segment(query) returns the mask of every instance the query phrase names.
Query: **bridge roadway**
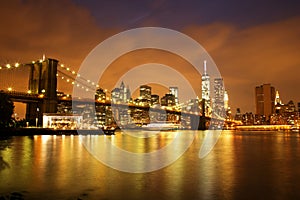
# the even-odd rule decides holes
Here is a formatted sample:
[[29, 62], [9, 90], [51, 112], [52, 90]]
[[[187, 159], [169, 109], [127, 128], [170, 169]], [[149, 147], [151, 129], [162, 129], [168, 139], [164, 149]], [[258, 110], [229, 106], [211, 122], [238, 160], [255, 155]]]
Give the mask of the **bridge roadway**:
[[[154, 112], [158, 112], [172, 114], [189, 117], [194, 120], [197, 121], [202, 117], [201, 113], [195, 112], [189, 112], [173, 109], [175, 108], [161, 107], [152, 107], [133, 104], [115, 103], [112, 104], [110, 100], [102, 101], [95, 100], [89, 99], [73, 99], [73, 101], [71, 97], [62, 96], [64, 97], [57, 97], [57, 100], [58, 104], [63, 103], [67, 104], [71, 106], [73, 102], [76, 105], [83, 105], [91, 104], [89, 105], [95, 104], [96, 106], [99, 105], [111, 106], [112, 105], [116, 108], [125, 109], [129, 108], [130, 109], [134, 108], [143, 110], [148, 111], [150, 110]], [[46, 97], [42, 94], [32, 94], [24, 92], [10, 91], [5, 91], [1, 90], [0, 93], [4, 93], [8, 95], [13, 102], [32, 103], [41, 103]], [[210, 121], [212, 117], [206, 116], [205, 117], [205, 121]], [[221, 122], [225, 120], [222, 119], [214, 119]], [[231, 121], [227, 123], [233, 123], [235, 122]]]
[[[42, 94], [32, 94], [23, 92], [11, 91], [5, 91], [1, 90], [0, 93], [4, 93], [8, 95], [10, 99], [14, 102], [30, 103], [31, 102], [39, 102], [41, 101], [46, 97]], [[169, 113], [176, 114], [181, 115], [179, 114], [192, 115], [201, 116], [201, 114], [197, 113], [187, 112], [183, 112], [179, 110], [164, 108], [166, 109], [162, 109], [157, 107], [154, 107], [144, 106], [133, 104], [113, 103], [113, 106], [120, 108], [128, 108], [126, 107], [132, 108], [136, 108], [144, 110], [148, 110], [150, 109], [153, 111], [158, 112], [162, 112], [166, 111]], [[102, 101], [87, 99], [76, 99], [68, 98], [64, 97], [57, 97], [57, 99], [58, 103], [63, 102], [67, 103], [84, 104], [90, 104], [101, 105], [112, 106], [111, 101], [107, 100], [106, 101]]]

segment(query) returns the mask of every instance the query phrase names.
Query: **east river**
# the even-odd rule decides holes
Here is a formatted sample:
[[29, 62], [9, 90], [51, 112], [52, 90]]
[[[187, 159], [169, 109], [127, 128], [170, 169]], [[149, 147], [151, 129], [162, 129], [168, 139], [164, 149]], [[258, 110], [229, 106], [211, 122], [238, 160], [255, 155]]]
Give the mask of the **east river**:
[[[0, 138], [0, 199], [104, 199], [108, 200], [113, 199], [166, 199], [170, 200], [177, 199], [262, 199], [300, 199], [300, 140], [299, 133], [279, 132], [247, 132], [223, 131], [213, 149], [203, 158], [199, 158], [199, 152], [207, 132], [201, 131], [172, 131], [155, 134], [138, 132], [132, 134], [126, 134], [119, 132], [112, 136], [25, 136]], [[145, 153], [153, 155], [150, 160], [129, 160], [121, 153], [132, 152], [138, 155]], [[185, 144], [189, 144], [183, 154], [166, 166], [156, 170], [151, 168], [169, 160], [176, 153], [185, 149]], [[129, 170], [140, 169], [151, 169], [151, 171], [142, 173], [137, 171], [125, 172], [117, 169], [124, 167]], [[168, 151], [164, 156], [151, 154], [164, 148]], [[112, 147], [125, 150], [119, 153]], [[171, 143], [177, 138], [180, 133], [180, 139], [175, 143]]]

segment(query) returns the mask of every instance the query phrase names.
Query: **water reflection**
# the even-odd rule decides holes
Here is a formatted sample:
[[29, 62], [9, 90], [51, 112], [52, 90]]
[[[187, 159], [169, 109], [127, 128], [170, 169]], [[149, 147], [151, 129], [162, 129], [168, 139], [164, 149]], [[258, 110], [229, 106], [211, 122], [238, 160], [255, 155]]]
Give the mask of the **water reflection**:
[[2, 156], [0, 156], [0, 157], [0, 170], [2, 170], [6, 168], [10, 168], [10, 166], [5, 160], [4, 161]]
[[[97, 160], [80, 142], [79, 136], [50, 136], [16, 137], [0, 140], [0, 163], [7, 163], [0, 169], [0, 198], [8, 197], [30, 199], [157, 199], [300, 199], [300, 189], [300, 146], [298, 134], [293, 134], [270, 132], [234, 132], [226, 131], [222, 133], [220, 138], [212, 152], [203, 159], [199, 159], [198, 154], [206, 133], [199, 131], [194, 135], [187, 132], [182, 132], [183, 139], [176, 143], [174, 151], [180, 151], [185, 148], [184, 142], [193, 139], [191, 144], [187, 151], [172, 164], [157, 171], [136, 174], [121, 172], [108, 167]], [[114, 136], [81, 136], [91, 147], [103, 150], [103, 154], [109, 159], [125, 163], [124, 159], [120, 159], [113, 149], [106, 148], [99, 146], [99, 141], [107, 140], [119, 147], [135, 152], [151, 152], [167, 146], [178, 133], [163, 133], [154, 137], [136, 139], [120, 133]], [[162, 160], [162, 156], [151, 160], [147, 165], [155, 165]], [[132, 165], [146, 167], [142, 160], [136, 160]], [[172, 156], [170, 151], [168, 156]]]
[[[110, 167], [124, 172], [137, 173], [144, 173], [158, 170], [171, 164], [177, 160], [188, 149], [194, 138], [195, 131], [179, 131], [175, 132], [172, 131], [168, 132], [164, 132], [154, 137], [132, 137], [132, 134], [123, 134], [123, 133], [108, 137], [106, 136], [101, 137], [92, 135], [88, 136], [80, 136], [81, 141], [85, 147], [97, 160]], [[138, 134], [140, 135], [148, 132], [141, 132]]]

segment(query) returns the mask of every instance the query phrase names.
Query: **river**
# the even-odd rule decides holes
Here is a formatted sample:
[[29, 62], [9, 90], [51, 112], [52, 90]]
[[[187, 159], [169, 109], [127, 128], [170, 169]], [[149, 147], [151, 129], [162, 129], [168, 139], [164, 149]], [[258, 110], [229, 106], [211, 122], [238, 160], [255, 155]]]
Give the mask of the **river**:
[[[24, 136], [0, 138], [0, 199], [128, 199], [215, 199], [300, 199], [300, 139], [298, 133], [278, 132], [245, 132], [223, 131], [214, 147], [206, 157], [199, 159], [199, 152], [207, 132], [203, 131], [172, 131], [158, 133], [153, 135], [140, 132], [135, 133], [138, 137], [128, 134], [117, 132], [115, 136]], [[102, 141], [107, 141], [120, 149], [138, 154], [150, 153], [168, 146], [176, 139], [180, 139], [169, 149], [165, 157], [151, 157], [151, 161], [139, 160], [126, 162], [120, 153], [105, 145]], [[118, 166], [106, 166], [98, 155], [100, 152], [110, 163], [116, 163], [122, 167], [126, 165], [130, 167], [137, 166], [129, 169], [141, 169], [153, 166], [157, 166], [170, 158], [175, 154], [185, 149], [185, 144], [189, 144], [185, 152], [173, 162], [162, 168], [143, 173], [118, 171]]]

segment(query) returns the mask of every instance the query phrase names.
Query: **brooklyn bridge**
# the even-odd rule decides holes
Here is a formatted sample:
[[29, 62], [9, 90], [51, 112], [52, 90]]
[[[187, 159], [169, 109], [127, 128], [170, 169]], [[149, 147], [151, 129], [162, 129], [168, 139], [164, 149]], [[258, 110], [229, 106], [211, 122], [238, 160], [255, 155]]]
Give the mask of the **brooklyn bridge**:
[[[232, 126], [237, 122], [230, 120], [226, 120], [224, 116], [212, 115], [205, 114], [205, 103], [199, 100], [194, 101], [189, 105], [189, 109], [184, 109], [179, 106], [154, 106], [150, 104], [138, 104], [134, 101], [122, 102], [114, 102], [111, 97], [106, 94], [107, 92], [100, 88], [98, 84], [91, 81], [83, 77], [75, 71], [63, 64], [59, 64], [59, 60], [43, 57], [43, 59], [26, 63], [21, 63], [7, 64], [4, 66], [0, 66], [0, 73], [10, 73], [10, 80], [18, 79], [17, 75], [17, 71], [21, 69], [29, 70], [28, 85], [27, 90], [23, 91], [19, 91], [11, 87], [7, 87], [7, 80], [2, 79], [0, 83], [0, 92], [8, 95], [13, 102], [20, 102], [26, 104], [26, 112], [25, 119], [30, 126], [43, 126], [43, 116], [47, 116], [51, 115], [62, 116], [73, 115], [82, 116], [83, 122], [88, 126], [98, 127], [105, 126], [127, 126], [131, 124], [141, 125], [150, 123], [150, 122], [163, 120], [175, 124], [180, 124], [181, 127], [189, 129], [199, 129], [203, 130], [212, 125], [216, 128]], [[58, 81], [62, 81], [67, 84], [85, 91], [91, 91], [95, 92], [95, 99], [76, 98], [57, 90]]]

